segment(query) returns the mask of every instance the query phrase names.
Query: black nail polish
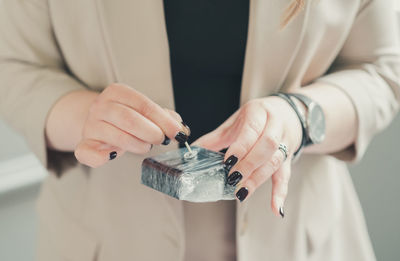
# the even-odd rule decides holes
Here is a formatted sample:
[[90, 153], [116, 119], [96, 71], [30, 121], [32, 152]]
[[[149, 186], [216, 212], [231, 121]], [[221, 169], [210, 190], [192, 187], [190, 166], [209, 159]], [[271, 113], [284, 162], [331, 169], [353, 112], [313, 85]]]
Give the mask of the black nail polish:
[[228, 148], [223, 148], [225, 149], [220, 149], [222, 150], [218, 151], [224, 154], [227, 152]]
[[184, 132], [180, 131], [182, 132], [178, 132], [178, 133], [175, 137], [176, 140], [180, 143], [185, 143], [188, 139], [188, 137]]
[[111, 151], [113, 152], [110, 152], [109, 156], [109, 160], [112, 160], [116, 158], [117, 156], [117, 152], [115, 151]]
[[186, 123], [182, 121], [181, 123], [188, 131], [188, 135], [192, 134], [191, 133], [191, 129], [190, 128]]
[[224, 162], [224, 166], [228, 171], [237, 163], [238, 159], [236, 156], [232, 155]]
[[247, 196], [248, 194], [248, 189], [245, 187], [243, 187], [236, 193], [236, 197], [241, 201], [239, 202], [243, 202]]
[[241, 173], [237, 171], [234, 171], [227, 179], [227, 184], [231, 185], [232, 186], [236, 186], [240, 181], [243, 177]]
[[162, 145], [168, 145], [169, 144], [171, 140], [166, 136], [165, 137], [165, 138], [163, 142], [162, 141]]
[[284, 211], [283, 207], [280, 207], [279, 210], [279, 214], [280, 214], [283, 219], [284, 217]]

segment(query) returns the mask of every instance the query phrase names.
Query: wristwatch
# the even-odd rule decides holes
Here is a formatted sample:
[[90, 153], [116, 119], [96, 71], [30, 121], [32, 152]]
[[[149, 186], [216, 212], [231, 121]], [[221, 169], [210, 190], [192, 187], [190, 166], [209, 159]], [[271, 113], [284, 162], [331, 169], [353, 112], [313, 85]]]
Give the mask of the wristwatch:
[[304, 116], [305, 124], [305, 140], [302, 146], [308, 146], [314, 144], [318, 144], [324, 141], [326, 128], [325, 122], [325, 118], [323, 110], [320, 105], [308, 97], [304, 95], [295, 93], [286, 94], [291, 98], [295, 98], [305, 105], [306, 109], [306, 115]]
[[[301, 124], [302, 130], [302, 141], [298, 149], [294, 154], [295, 159], [301, 153], [302, 148], [314, 144], [319, 144], [324, 140], [326, 127], [325, 126], [325, 118], [324, 113], [322, 109], [318, 104], [308, 97], [301, 94], [287, 93], [275, 93], [270, 96], [277, 96], [285, 100], [293, 109], [297, 115]], [[293, 98], [299, 101], [304, 104], [306, 109], [304, 113], [302, 111], [296, 104], [293, 100]]]

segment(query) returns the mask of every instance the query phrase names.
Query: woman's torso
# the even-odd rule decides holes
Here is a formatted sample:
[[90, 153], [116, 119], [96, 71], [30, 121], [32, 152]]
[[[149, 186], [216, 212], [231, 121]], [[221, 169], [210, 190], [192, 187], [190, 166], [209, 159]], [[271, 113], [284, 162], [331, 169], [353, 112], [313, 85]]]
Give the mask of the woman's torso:
[[[68, 258], [72, 260], [94, 260], [96, 255], [101, 260], [180, 260], [184, 255], [184, 215], [181, 203], [140, 185], [140, 165], [143, 157], [128, 154], [98, 169], [92, 170], [76, 164], [72, 155], [62, 157], [53, 165], [62, 176], [50, 175], [43, 186], [39, 201], [40, 243], [39, 255], [45, 260]], [[116, 81], [126, 83], [139, 90], [164, 107], [174, 109], [174, 98], [171, 75], [169, 50], [162, 1], [74, 1], [49, 1], [49, 13], [58, 47], [63, 56], [68, 73], [93, 90], [101, 90], [109, 84]], [[344, 244], [369, 247], [361, 212], [344, 164], [328, 156], [312, 156], [304, 155], [294, 167], [285, 220], [276, 219], [269, 211], [269, 182], [261, 187], [246, 203], [238, 206], [236, 216], [238, 260], [259, 260], [266, 255], [276, 260], [306, 260], [309, 254], [323, 249], [319, 242], [326, 242], [335, 232], [341, 240], [336, 242], [340, 250]], [[279, 31], [279, 23], [281, 15], [288, 2], [252, 0], [250, 4], [250, 14], [248, 37], [241, 88], [241, 103], [253, 98], [263, 97], [279, 89], [294, 89], [319, 77], [325, 73], [340, 50], [351, 28], [352, 21], [360, 5], [360, 1], [322, 1], [317, 5], [308, 1], [304, 10], [285, 30]], [[341, 236], [340, 224], [350, 224], [355, 233], [347, 237]], [[167, 147], [158, 147], [148, 156], [176, 148], [173, 144]], [[356, 234], [362, 234], [365, 240], [361, 242], [354, 240]], [[58, 250], [53, 253], [46, 251], [46, 245]], [[355, 256], [362, 256], [363, 252], [354, 248]], [[343, 210], [352, 211], [352, 215], [343, 215]]]
[[[202, 1], [165, 0], [164, 6], [169, 43], [175, 106], [176, 110], [191, 128], [190, 142], [215, 129], [232, 114], [239, 106], [240, 91], [247, 34], [249, 4], [248, 0]], [[236, 259], [235, 236], [235, 225], [236, 206], [234, 201], [222, 201], [215, 203], [183, 203], [185, 226], [185, 260], [210, 260], [231, 261]]]

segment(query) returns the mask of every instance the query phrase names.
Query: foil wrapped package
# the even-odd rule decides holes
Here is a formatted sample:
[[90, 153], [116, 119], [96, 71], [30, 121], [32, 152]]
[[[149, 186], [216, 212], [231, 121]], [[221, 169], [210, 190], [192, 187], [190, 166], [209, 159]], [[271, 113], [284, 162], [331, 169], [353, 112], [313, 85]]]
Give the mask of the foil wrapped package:
[[223, 164], [224, 154], [194, 146], [191, 153], [185, 148], [167, 152], [150, 158], [146, 158], [142, 163], [142, 173], [141, 180], [142, 184], [180, 200], [195, 202], [212, 202], [220, 200], [231, 200], [235, 199], [234, 192], [236, 187], [226, 184], [227, 175], [228, 173]]

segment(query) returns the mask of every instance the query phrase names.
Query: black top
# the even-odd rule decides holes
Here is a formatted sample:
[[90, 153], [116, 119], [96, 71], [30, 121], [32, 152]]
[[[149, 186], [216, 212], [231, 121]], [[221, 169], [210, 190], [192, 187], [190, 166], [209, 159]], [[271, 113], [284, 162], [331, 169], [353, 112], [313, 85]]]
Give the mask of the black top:
[[164, 4], [168, 37], [169, 41], [172, 76], [176, 110], [191, 129], [192, 133], [189, 142], [193, 141], [199, 137], [216, 128], [238, 109], [247, 34], [249, 9], [249, 0], [164, 0]]

